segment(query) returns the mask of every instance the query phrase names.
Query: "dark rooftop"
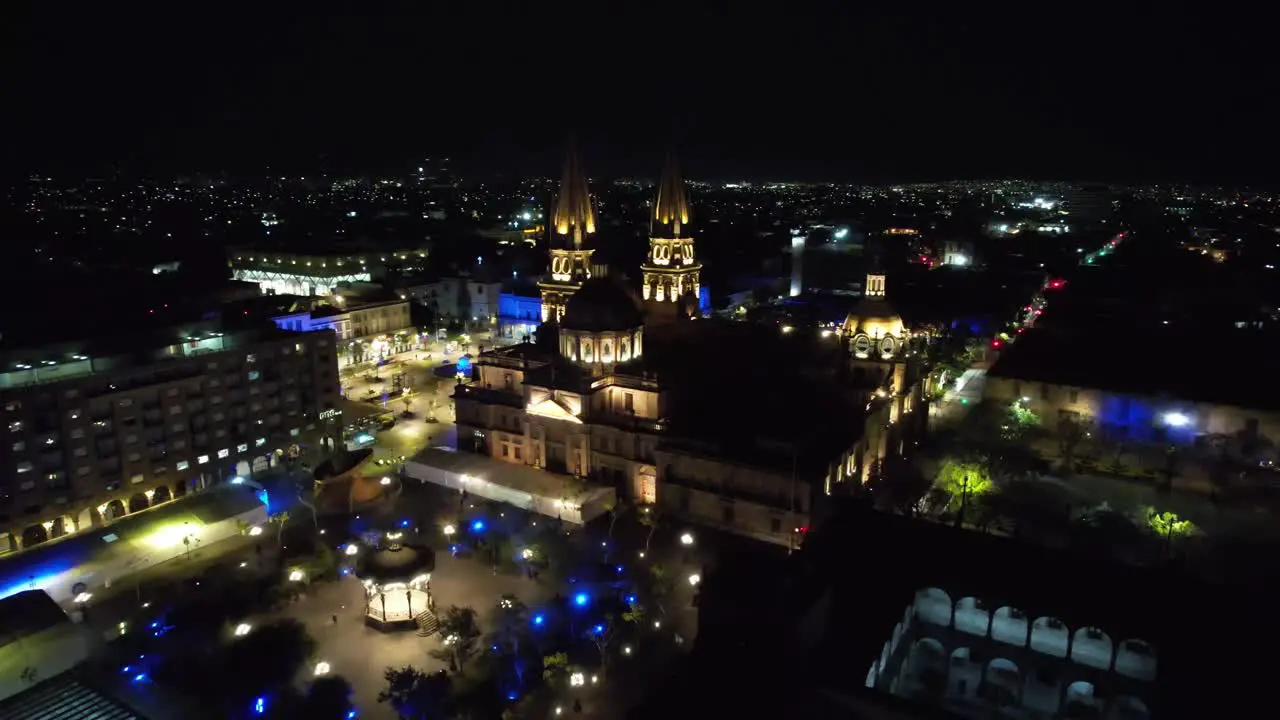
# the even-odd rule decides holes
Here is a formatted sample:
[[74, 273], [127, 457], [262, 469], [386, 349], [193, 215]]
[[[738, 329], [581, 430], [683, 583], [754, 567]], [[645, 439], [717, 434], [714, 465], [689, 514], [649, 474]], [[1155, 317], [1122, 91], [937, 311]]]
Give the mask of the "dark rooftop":
[[44, 590], [28, 590], [0, 599], [0, 647], [20, 641], [24, 638], [60, 624], [70, 624], [71, 620], [57, 603]]
[[1259, 331], [1237, 330], [1202, 336], [1172, 329], [1155, 328], [1142, 332], [1103, 329], [1079, 334], [1032, 329], [1001, 353], [1001, 357], [988, 372], [992, 376], [1154, 397], [1171, 397], [1188, 401], [1227, 404], [1237, 407], [1263, 409], [1280, 408], [1280, 390], [1272, 383], [1260, 382], [1270, 369], [1269, 359], [1280, 345], [1280, 336]]
[[140, 715], [123, 705], [87, 686], [70, 674], [63, 674], [39, 684], [26, 691], [0, 702], [0, 720], [144, 720]]

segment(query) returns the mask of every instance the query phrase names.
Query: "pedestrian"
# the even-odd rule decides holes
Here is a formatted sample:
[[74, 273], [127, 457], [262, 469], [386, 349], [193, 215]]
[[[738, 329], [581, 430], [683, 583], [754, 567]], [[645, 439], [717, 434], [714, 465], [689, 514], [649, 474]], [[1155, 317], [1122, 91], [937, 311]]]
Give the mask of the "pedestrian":
[[335, 626], [338, 622], [338, 618], [337, 614], [333, 614], [332, 617], [332, 622]]

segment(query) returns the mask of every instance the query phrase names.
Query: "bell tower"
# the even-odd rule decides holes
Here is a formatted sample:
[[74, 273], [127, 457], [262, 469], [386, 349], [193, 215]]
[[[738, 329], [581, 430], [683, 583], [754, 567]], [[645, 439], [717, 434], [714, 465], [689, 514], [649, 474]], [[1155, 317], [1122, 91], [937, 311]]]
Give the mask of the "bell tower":
[[681, 300], [690, 295], [696, 299], [700, 291], [700, 272], [703, 266], [696, 260], [694, 240], [690, 231], [690, 207], [685, 187], [674, 158], [668, 157], [658, 185], [650, 221], [650, 239], [648, 255], [641, 268], [643, 277], [642, 296], [652, 315], [676, 317], [684, 310]]
[[586, 236], [596, 233], [596, 219], [589, 193], [587, 180], [575, 148], [571, 145], [569, 150], [549, 224], [550, 277], [539, 284], [542, 302], [542, 321], [558, 322], [563, 315], [568, 300], [591, 275], [591, 257], [593, 249], [585, 247]]

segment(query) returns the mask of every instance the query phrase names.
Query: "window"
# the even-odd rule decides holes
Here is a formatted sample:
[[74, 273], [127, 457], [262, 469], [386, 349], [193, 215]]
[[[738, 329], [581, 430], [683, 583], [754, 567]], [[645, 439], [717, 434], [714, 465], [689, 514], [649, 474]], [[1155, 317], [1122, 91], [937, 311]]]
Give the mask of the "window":
[[33, 470], [34, 466], [31, 462], [27, 461], [22, 461], [16, 465], [16, 473], [24, 473], [29, 472]]
[[23, 423], [20, 421], [12, 421], [9, 425], [10, 432], [16, 432], [21, 431], [23, 427]]
[[186, 471], [189, 467], [189, 462], [184, 460], [177, 462], [176, 467], [177, 471]]
[[782, 523], [780, 518], [774, 517], [770, 519], [770, 528], [771, 532], [776, 533], [781, 532]]
[[1071, 404], [1075, 404], [1078, 402], [1079, 394], [1079, 390], [1072, 389], [1069, 393], [1069, 401]]
[[305, 351], [305, 343], [296, 343], [294, 347], [295, 351], [300, 353]]
[[175, 433], [180, 433], [185, 431], [186, 425], [180, 422], [171, 424], [170, 428], [170, 432]]
[[215, 370], [218, 368], [218, 364], [216, 361], [212, 361], [206, 364], [207, 369], [211, 370]]
[[134, 401], [130, 398], [124, 398], [119, 401], [118, 406], [122, 408], [131, 407]]
[[300, 433], [300, 429], [295, 427], [295, 428], [290, 429], [289, 433], [291, 437], [297, 437]]
[[12, 448], [13, 452], [22, 452], [25, 448], [25, 441], [20, 441], [13, 443]]
[[732, 524], [735, 520], [735, 513], [733, 505], [725, 505], [721, 507], [722, 521], [727, 524]]
[[258, 360], [256, 354], [247, 354], [246, 357], [246, 363], [254, 363]]
[[169, 413], [172, 415], [179, 415], [183, 410], [182, 406], [178, 405], [173, 405], [169, 407]]
[[5, 404], [5, 410], [11, 412], [19, 410], [22, 406], [19, 401], [10, 401]]
[[70, 431], [70, 437], [74, 439], [79, 439], [84, 437], [85, 433], [82, 428], [75, 428]]
[[197, 464], [207, 464], [209, 461], [209, 455], [199, 455], [197, 458]]
[[78, 457], [86, 457], [88, 453], [87, 448], [83, 447], [78, 447], [73, 450], [73, 456]]
[[78, 477], [82, 477], [87, 476], [90, 472], [90, 468], [86, 466], [81, 466], [83, 467], [78, 467], [75, 471], [75, 475]]
[[262, 447], [266, 442], [266, 438], [257, 438], [254, 443], [254, 447]]
[[513, 446], [514, 460], [521, 460], [522, 450], [521, 446]]
[[126, 457], [127, 462], [138, 462], [140, 459], [140, 453], [134, 452], [130, 452]]
[[248, 451], [248, 444], [244, 443], [236, 445], [236, 453], [243, 453]]
[[130, 477], [130, 484], [139, 484], [143, 482], [145, 478], [143, 474], [135, 474]]
[[128, 434], [125, 439], [125, 444], [131, 444], [137, 442], [138, 438], [137, 434]]
[[182, 439], [176, 439], [171, 442], [171, 446], [176, 450], [180, 449], [184, 449], [186, 446], [186, 441]]
[[177, 397], [179, 393], [179, 389], [175, 387], [171, 387], [166, 390], [166, 397]]
[[247, 373], [248, 380], [252, 381], [256, 381], [260, 379], [260, 372], [256, 370], [252, 370]]
[[510, 446], [504, 443], [501, 447], [501, 456], [506, 459], [509, 455]]
[[1042, 383], [1040, 390], [1040, 398], [1043, 400], [1049, 400], [1051, 391], [1050, 385], [1046, 383]]
[[212, 418], [214, 422], [220, 422], [226, 419], [225, 413], [217, 412], [213, 414]]
[[70, 420], [76, 420], [80, 419], [81, 415], [81, 411], [77, 409], [78, 410], [73, 410], [68, 413]]
[[230, 453], [229, 449], [224, 448], [217, 451], [217, 456], [220, 460], [228, 457]]

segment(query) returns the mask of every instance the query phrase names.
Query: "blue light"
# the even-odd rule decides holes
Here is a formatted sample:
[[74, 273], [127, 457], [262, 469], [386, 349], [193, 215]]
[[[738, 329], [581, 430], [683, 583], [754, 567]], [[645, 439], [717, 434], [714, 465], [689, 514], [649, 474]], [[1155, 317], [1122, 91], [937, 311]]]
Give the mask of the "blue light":
[[480, 519], [477, 519], [472, 522], [471, 527], [472, 531], [477, 533], [484, 532], [486, 525], [484, 521]]
[[540, 613], [533, 616], [532, 621], [535, 626], [539, 626], [543, 625], [545, 621], [545, 616]]
[[637, 596], [634, 594], [629, 594], [625, 597], [625, 601], [630, 605], [636, 604], [637, 600]]
[[604, 628], [603, 624], [597, 624], [592, 627], [592, 633], [596, 635], [600, 635], [604, 632]]
[[357, 717], [357, 711], [353, 709], [348, 712], [347, 716], [348, 720], [352, 720]]
[[244, 478], [239, 476], [234, 476], [236, 477], [231, 478], [230, 483], [236, 485], [242, 484], [244, 482]]
[[122, 673], [126, 673], [130, 672], [132, 666], [128, 665], [124, 665], [121, 671]]
[[405, 519], [400, 522], [400, 527], [403, 528], [408, 528], [411, 522], [407, 519]]
[[154, 621], [150, 623], [150, 628], [154, 629], [159, 627], [159, 623], [158, 621]]
[[254, 712], [260, 715], [265, 713], [266, 701], [265, 697], [258, 697], [255, 702], [254, 707]]
[[143, 682], [147, 679], [147, 675], [145, 673], [141, 673], [134, 676], [133, 682], [139, 683]]
[[507, 693], [507, 699], [510, 701], [515, 701], [518, 697], [516, 692], [512, 691]]
[[615, 569], [617, 573], [621, 574], [622, 573], [624, 572], [624, 567], [621, 565], [617, 565]]
[[574, 595], [573, 600], [574, 604], [579, 607], [585, 607], [589, 602], [589, 595], [584, 592], [580, 592]]
[[270, 512], [270, 503], [268, 491], [265, 488], [260, 490], [256, 493], [257, 497], [263, 504], [266, 508], [269, 514]]

